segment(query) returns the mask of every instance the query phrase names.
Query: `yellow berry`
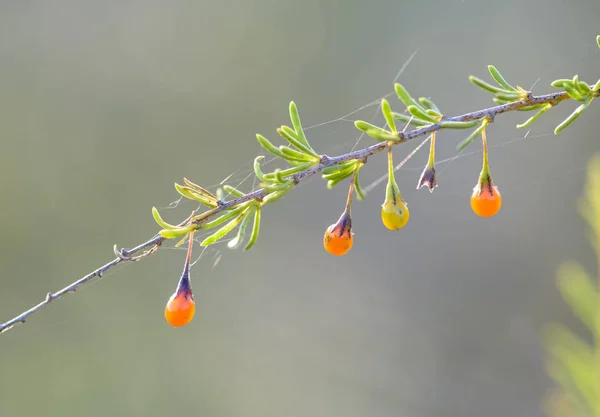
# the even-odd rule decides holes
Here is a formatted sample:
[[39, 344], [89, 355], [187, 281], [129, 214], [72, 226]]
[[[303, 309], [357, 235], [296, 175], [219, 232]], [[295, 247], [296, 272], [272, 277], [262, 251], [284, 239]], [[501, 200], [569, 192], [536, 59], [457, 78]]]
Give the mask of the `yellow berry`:
[[387, 199], [382, 206], [381, 212], [381, 216], [384, 226], [390, 230], [398, 230], [404, 227], [408, 222], [410, 215], [409, 210], [404, 200], [400, 199], [395, 200]]
[[409, 211], [405, 201], [403, 199], [398, 186], [395, 180], [394, 173], [394, 168], [392, 156], [391, 146], [388, 150], [388, 182], [386, 188], [386, 195], [381, 211], [381, 218], [384, 226], [390, 230], [398, 230], [404, 227], [407, 223], [409, 219]]

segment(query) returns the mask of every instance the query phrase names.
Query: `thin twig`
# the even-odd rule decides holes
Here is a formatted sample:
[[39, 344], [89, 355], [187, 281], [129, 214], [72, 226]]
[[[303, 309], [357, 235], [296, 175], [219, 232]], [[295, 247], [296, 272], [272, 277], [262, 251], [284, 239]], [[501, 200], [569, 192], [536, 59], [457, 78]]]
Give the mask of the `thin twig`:
[[[529, 95], [526, 99], [468, 113], [458, 116], [446, 118], [435, 124], [426, 126], [404, 133], [399, 133], [400, 140], [393, 142], [381, 142], [363, 149], [351, 152], [335, 157], [322, 156], [319, 164], [291, 176], [295, 183], [299, 182], [322, 171], [326, 167], [337, 165], [353, 159], [366, 160], [370, 156], [385, 150], [390, 147], [442, 129], [442, 123], [446, 121], [462, 122], [487, 118], [492, 122], [496, 115], [521, 109], [530, 106], [549, 103], [556, 105], [570, 97], [566, 92], [559, 92], [538, 96]], [[19, 323], [24, 323], [28, 317], [54, 300], [77, 290], [79, 286], [97, 277], [101, 277], [105, 272], [123, 262], [137, 261], [155, 252], [165, 239], [158, 234], [149, 240], [131, 249], [118, 251], [115, 246], [116, 258], [92, 272], [55, 293], [48, 293], [43, 301], [8, 321], [0, 325], [0, 333], [7, 331]], [[225, 210], [230, 209], [250, 200], [262, 200], [268, 193], [263, 189], [258, 189], [239, 198], [225, 202], [197, 217], [194, 222], [200, 225], [209, 219]], [[190, 221], [190, 216], [183, 224]]]

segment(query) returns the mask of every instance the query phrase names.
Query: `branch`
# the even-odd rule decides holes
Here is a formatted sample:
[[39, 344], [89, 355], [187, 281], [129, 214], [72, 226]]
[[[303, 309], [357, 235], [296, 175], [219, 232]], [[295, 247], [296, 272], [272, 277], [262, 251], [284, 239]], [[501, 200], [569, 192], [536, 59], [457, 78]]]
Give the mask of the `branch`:
[[[48, 293], [43, 301], [12, 319], [0, 325], [0, 333], [7, 331], [56, 299], [75, 291], [82, 285], [121, 263], [138, 261], [158, 250], [164, 240], [188, 235], [199, 229], [216, 227], [233, 218], [229, 223], [203, 241], [201, 245], [206, 246], [217, 242], [239, 225], [238, 237], [229, 242], [234, 248], [244, 239], [244, 231], [249, 222], [250, 216], [254, 215], [254, 224], [247, 250], [256, 242], [260, 221], [260, 209], [264, 204], [276, 201], [305, 179], [323, 171], [323, 176], [328, 182], [329, 189], [352, 174], [353, 181], [349, 191], [349, 202], [354, 189], [360, 199], [365, 196], [358, 183], [358, 173], [370, 156], [421, 136], [434, 133], [445, 128], [468, 129], [480, 124], [469, 136], [458, 145], [459, 150], [466, 147], [479, 135], [485, 136], [485, 127], [494, 120], [497, 115], [513, 111], [525, 111], [538, 110], [536, 114], [516, 128], [522, 128], [530, 125], [548, 110], [565, 100], [572, 99], [583, 103], [554, 130], [556, 135], [579, 117], [600, 94], [600, 79], [593, 87], [580, 80], [576, 74], [572, 79], [561, 79], [553, 82], [552, 86], [565, 91], [537, 96], [519, 87], [514, 87], [507, 82], [496, 68], [491, 65], [487, 68], [498, 87], [470, 75], [469, 80], [477, 86], [494, 94], [493, 100], [500, 105], [453, 117], [445, 117], [432, 101], [423, 97], [415, 101], [401, 84], [395, 84], [395, 91], [411, 115], [393, 113], [387, 100], [382, 99], [382, 111], [390, 130], [386, 130], [362, 121], [355, 122], [356, 127], [381, 142], [372, 146], [335, 157], [317, 154], [309, 144], [302, 127], [295, 103], [290, 103], [290, 116], [294, 129], [284, 125], [276, 131], [296, 149], [282, 146], [278, 148], [261, 135], [256, 137], [263, 148], [288, 162], [293, 168], [264, 175], [259, 166], [260, 157], [255, 159], [254, 168], [256, 175], [261, 181], [261, 188], [246, 194], [226, 185], [222, 188], [236, 198], [230, 201], [223, 201], [205, 189], [184, 179], [187, 186], [176, 185], [177, 191], [185, 197], [199, 202], [211, 208], [198, 216], [192, 215], [175, 227], [164, 222], [154, 207], [153, 214], [156, 221], [163, 229], [151, 239], [129, 250], [114, 248], [116, 258], [66, 287], [54, 293]], [[431, 192], [435, 183], [433, 138], [429, 162], [424, 173], [429, 175], [428, 184]], [[410, 132], [396, 132], [395, 119], [418, 127]], [[390, 181], [393, 173], [391, 152], [389, 158]], [[396, 196], [392, 193], [394, 205], [400, 196], [399, 190], [395, 190]], [[600, 34], [595, 40], [600, 48]], [[419, 188], [424, 184], [423, 175], [419, 183]], [[417, 151], [418, 147], [403, 162], [407, 160]], [[207, 222], [221, 213], [219, 218]]]
[[[47, 305], [54, 300], [63, 296], [69, 293], [75, 293], [79, 286], [97, 277], [100, 278], [105, 272], [123, 262], [132, 262], [137, 261], [150, 254], [156, 251], [164, 239], [159, 236], [155, 236], [154, 238], [135, 247], [129, 250], [122, 249], [120, 252], [115, 244], [114, 250], [117, 257], [113, 260], [60, 290], [54, 293], [48, 292], [44, 300], [31, 308], [12, 319], [0, 325], [0, 333], [4, 332], [12, 328], [15, 324], [24, 323], [26, 318]], [[134, 256], [141, 251], [144, 251], [141, 255]]]
[[[381, 142], [363, 149], [351, 152], [335, 157], [321, 156], [318, 164], [292, 175], [286, 176], [296, 184], [320, 172], [325, 168], [335, 166], [351, 160], [360, 160], [365, 162], [370, 156], [383, 151], [391, 147], [408, 141], [443, 129], [450, 122], [463, 122], [486, 119], [492, 122], [497, 115], [538, 105], [547, 104], [554, 106], [561, 102], [570, 98], [566, 91], [537, 96], [529, 95], [521, 100], [476, 111], [453, 117], [444, 117], [438, 122], [403, 133], [398, 133], [398, 140]], [[98, 277], [102, 277], [105, 272], [123, 262], [131, 262], [140, 260], [158, 250], [161, 245], [166, 238], [156, 234], [151, 239], [128, 250], [124, 249], [118, 251], [116, 245], [114, 249], [117, 257], [111, 261], [55, 293], [48, 293], [43, 301], [8, 321], [0, 325], [0, 333], [7, 331], [17, 324], [22, 323], [32, 314], [46, 306], [51, 302], [69, 293], [74, 293], [81, 285]], [[238, 198], [225, 202], [193, 219], [188, 219], [188, 224], [194, 224], [199, 227], [208, 220], [227, 210], [231, 209], [253, 200], [260, 202], [270, 193], [263, 188], [246, 194]]]

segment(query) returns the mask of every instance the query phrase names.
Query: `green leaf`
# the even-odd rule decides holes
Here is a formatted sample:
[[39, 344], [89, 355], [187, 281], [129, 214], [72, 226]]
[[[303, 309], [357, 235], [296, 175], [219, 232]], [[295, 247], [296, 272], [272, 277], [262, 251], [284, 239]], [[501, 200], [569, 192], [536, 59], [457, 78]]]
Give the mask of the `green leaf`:
[[457, 145], [457, 151], [461, 151], [469, 145], [474, 139], [478, 137], [486, 126], [487, 122], [484, 120], [478, 128], [474, 130], [471, 134]]
[[183, 179], [185, 184], [196, 192], [205, 196], [215, 201], [215, 204], [218, 200], [218, 198], [213, 194], [204, 188], [190, 181], [186, 178], [184, 177]]
[[331, 180], [335, 179], [339, 177], [345, 178], [352, 174], [354, 172], [356, 165], [352, 164], [343, 168], [339, 169], [326, 173], [322, 173], [322, 178], [326, 180]]
[[289, 107], [290, 118], [296, 134], [296, 138], [310, 150], [313, 155], [317, 155], [310, 145], [304, 133], [299, 114], [296, 104], [291, 100]]
[[216, 207], [218, 204], [218, 200], [216, 200], [216, 197], [212, 198], [194, 191], [194, 189], [186, 186], [182, 186], [176, 183], [175, 182], [175, 187], [178, 192], [183, 196], [187, 198], [201, 203], [210, 207]]
[[275, 184], [282, 184], [287, 182], [287, 180], [281, 173], [281, 169], [277, 168], [269, 177], [267, 177], [270, 181], [271, 182]]
[[392, 133], [397, 133], [397, 130], [395, 122], [389, 102], [388, 102], [385, 98], [381, 100], [381, 107], [382, 113]]
[[511, 90], [516, 91], [516, 88], [515, 88], [508, 83], [506, 81], [497, 69], [492, 65], [488, 65], [488, 69], [493, 79], [502, 87], [507, 90]]
[[260, 186], [268, 192], [280, 191], [286, 189], [291, 188], [295, 185], [293, 181], [292, 180], [288, 180], [282, 183], [261, 183]]
[[284, 158], [284, 156], [279, 149], [263, 136], [259, 134], [256, 134], [256, 137], [260, 145], [267, 151], [273, 154], [282, 158]]
[[359, 180], [359, 173], [362, 166], [362, 164], [358, 165], [357, 164], [356, 172], [354, 176], [354, 189], [359, 200], [364, 200], [365, 198], [365, 194], [360, 185]]
[[438, 121], [438, 119], [442, 117], [442, 114], [432, 109], [427, 109], [425, 113], [432, 117], [433, 117], [434, 120]]
[[238, 232], [235, 238], [234, 238], [227, 243], [228, 249], [237, 249], [243, 242], [246, 236], [246, 230], [252, 218], [252, 214], [257, 210], [256, 205], [253, 205], [248, 211], [248, 212], [244, 217], [238, 229]]
[[512, 102], [517, 101], [521, 99], [519, 93], [512, 93], [508, 92], [510, 93], [497, 93], [496, 96], [498, 98], [504, 100], [508, 102]]
[[472, 120], [470, 121], [463, 121], [465, 122], [457, 121], [442, 121], [441, 123], [441, 127], [443, 128], [458, 129], [466, 129], [471, 128], [479, 124], [481, 120]]
[[392, 109], [390, 106], [390, 104], [386, 99], [382, 98], [381, 101], [381, 113], [383, 113], [383, 116], [389, 127], [391, 132], [393, 133], [397, 133], [398, 131], [396, 128], [396, 120], [395, 122], [394, 117], [392, 114]]
[[182, 186], [179, 184], [175, 183], [174, 186], [175, 187], [177, 192], [181, 194], [184, 197], [191, 200], [195, 200], [196, 196], [191, 191], [188, 187]]
[[475, 85], [483, 89], [493, 93], [495, 94], [500, 93], [505, 93], [508, 91], [507, 90], [496, 87], [472, 75], [469, 76], [469, 81]]
[[156, 207], [152, 207], [152, 214], [154, 219], [158, 225], [164, 229], [175, 229], [179, 226], [175, 226], [168, 223], [163, 220], [159, 213], [158, 209]]
[[301, 153], [308, 155], [316, 156], [316, 153], [311, 148], [307, 146], [298, 139], [296, 133], [292, 129], [287, 126], [283, 126], [277, 129], [278, 134], [281, 136], [298, 149], [299, 149]]
[[229, 185], [224, 185], [223, 188], [227, 193], [236, 198], [244, 197], [245, 195], [246, 194]]
[[265, 157], [263, 156], [257, 156], [254, 161], [254, 169], [256, 177], [261, 181], [266, 182], [270, 182], [264, 176], [264, 175], [260, 167], [260, 161]]
[[197, 226], [194, 224], [182, 227], [177, 227], [169, 229], [164, 229], [158, 232], [163, 238], [168, 239], [172, 239], [180, 237], [187, 234], [193, 230], [197, 229]]
[[576, 108], [574, 112], [555, 128], [554, 133], [555, 135], [559, 133], [567, 127], [579, 117], [586, 110], [589, 105], [591, 101], [591, 96], [587, 101]]
[[305, 170], [315, 165], [313, 162], [307, 163], [305, 162], [304, 164], [296, 166], [297, 167], [288, 168], [284, 170], [279, 170], [277, 171], [279, 174], [272, 173], [264, 174], [264, 178], [269, 181], [273, 181], [277, 180], [278, 176], [288, 177], [288, 176], [296, 174]]
[[295, 130], [292, 128], [286, 125], [283, 125], [279, 128], [287, 133], [288, 135], [297, 140], [298, 140], [298, 136]]
[[564, 89], [567, 94], [572, 98], [578, 101], [582, 101], [585, 100], [585, 97], [579, 93], [579, 91], [573, 86], [574, 87], [565, 86]]
[[311, 156], [304, 153], [288, 147], [283, 145], [279, 147], [281, 152], [285, 155], [284, 158], [289, 161], [290, 160], [301, 162], [313, 161], [315, 157], [311, 157]]
[[330, 174], [341, 170], [354, 165], [357, 161], [358, 160], [354, 159], [338, 164], [339, 165], [334, 165], [323, 168], [321, 172], [323, 174]]
[[[292, 160], [288, 160], [287, 163], [293, 167], [299, 167], [304, 166], [308, 163], [305, 161], [300, 161]], [[312, 166], [318, 164], [318, 162], [311, 162], [307, 164], [310, 166]], [[268, 176], [270, 174], [265, 174], [265, 176]]]
[[201, 246], [208, 246], [215, 243], [221, 239], [233, 230], [237, 226], [242, 222], [246, 215], [249, 209], [246, 206], [246, 210], [244, 211], [235, 218], [228, 223], [223, 227], [213, 234], [204, 239], [201, 243]]
[[210, 229], [218, 226], [224, 223], [242, 212], [247, 209], [250, 205], [254, 203], [253, 201], [249, 201], [241, 204], [240, 205], [226, 211], [223, 215], [212, 220], [201, 224], [201, 229]]
[[[331, 174], [325, 178], [323, 178], [327, 181], [328, 185], [328, 188], [331, 188], [352, 175], [353, 171], [347, 172], [349, 171], [343, 171], [338, 174]], [[330, 185], [330, 183], [332, 184], [334, 185]]]
[[575, 86], [576, 90], [581, 94], [586, 97], [592, 92], [591, 88], [586, 82], [582, 81], [579, 81]]
[[573, 81], [569, 79], [560, 79], [553, 81], [551, 84], [552, 87], [559, 88], [564, 88], [565, 86], [574, 87], [573, 85]]
[[397, 83], [395, 83], [394, 87], [397, 95], [400, 100], [404, 103], [407, 108], [412, 105], [413, 106], [420, 107], [419, 103], [415, 100], [401, 84]]
[[323, 179], [327, 180], [327, 187], [330, 189], [342, 181], [354, 174], [356, 170], [362, 168], [363, 163], [355, 159], [352, 164], [342, 169], [326, 174], [322, 175]]
[[529, 126], [548, 110], [553, 107], [552, 104], [548, 103], [549, 104], [544, 105], [535, 115], [531, 117], [523, 123], [521, 124], [517, 124], [516, 127], [517, 129], [521, 129]]
[[254, 214], [254, 218], [253, 227], [250, 236], [249, 240], [244, 250], [249, 250], [255, 243], [257, 239], [259, 234], [261, 215], [261, 208], [259, 207], [258, 206]]
[[424, 97], [420, 97], [418, 100], [421, 105], [427, 109], [430, 109], [435, 111], [439, 114], [441, 114], [441, 112], [439, 108], [429, 99]]
[[559, 290], [562, 296], [578, 318], [593, 332], [595, 331], [596, 310], [600, 302], [600, 297], [594, 285], [589, 276], [582, 267], [578, 263], [570, 262], [561, 266], [558, 271], [558, 284]]
[[409, 123], [417, 127], [421, 127], [423, 126], [430, 125], [431, 123], [420, 120], [411, 115], [407, 115], [399, 113], [394, 112], [393, 114], [394, 118], [401, 121], [405, 123]]
[[597, 44], [600, 49], [600, 35], [598, 35], [596, 39]]
[[398, 135], [366, 122], [358, 120], [355, 123], [356, 128], [364, 132], [369, 136], [377, 140], [382, 141], [397, 141], [400, 139]]
[[349, 176], [343, 177], [338, 178], [327, 181], [327, 187], [328, 189], [332, 189], [338, 184], [343, 181], [351, 175], [351, 173]]
[[262, 199], [263, 204], [268, 204], [277, 201], [286, 195], [293, 187], [288, 187], [288, 188], [278, 191], [273, 192], [264, 197], [263, 200]]
[[436, 123], [436, 119], [431, 116], [424, 111], [421, 107], [411, 105], [407, 107], [407, 109], [411, 115], [418, 119], [428, 122], [432, 124]]

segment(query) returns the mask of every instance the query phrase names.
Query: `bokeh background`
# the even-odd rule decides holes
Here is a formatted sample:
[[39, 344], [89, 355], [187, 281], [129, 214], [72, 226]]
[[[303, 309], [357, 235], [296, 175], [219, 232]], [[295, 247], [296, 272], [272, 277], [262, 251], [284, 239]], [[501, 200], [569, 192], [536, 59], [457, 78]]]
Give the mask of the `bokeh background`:
[[[383, 229], [379, 216], [384, 184], [353, 206], [355, 246], [348, 256], [334, 259], [322, 250], [322, 230], [337, 219], [344, 205], [345, 185], [331, 191], [316, 177], [264, 212], [261, 236], [252, 252], [231, 252], [222, 244], [206, 251], [191, 271], [197, 303], [196, 319], [186, 328], [172, 329], [163, 319], [163, 309], [180, 276], [185, 251], [171, 246], [137, 264], [125, 265], [57, 302], [0, 337], [0, 416], [146, 416], [201, 415], [217, 417], [374, 416], [543, 416], [540, 404], [553, 385], [545, 374], [541, 332], [548, 321], [573, 322], [555, 288], [555, 271], [562, 262], [574, 258], [593, 268], [595, 261], [576, 205], [584, 185], [586, 160], [599, 149], [597, 130], [599, 111], [596, 105], [558, 138], [552, 130], [575, 106], [567, 102], [535, 123], [527, 138], [513, 127], [528, 115], [509, 113], [489, 128], [491, 169], [505, 200], [499, 216], [486, 220], [474, 216], [467, 202], [481, 167], [480, 143], [472, 145], [459, 158], [438, 165], [440, 187], [432, 194], [414, 189], [427, 154], [420, 152], [396, 175], [412, 213], [409, 225], [397, 234]], [[176, 223], [196, 207], [188, 202], [168, 208], [178, 197], [172, 185], [184, 176], [213, 189], [225, 178], [246, 191], [252, 189], [251, 162], [261, 151], [253, 135], [258, 132], [277, 142], [275, 127], [288, 123], [287, 104], [295, 99], [306, 127], [331, 122], [306, 130], [318, 151], [336, 156], [353, 148], [358, 137], [351, 120], [373, 118], [378, 106], [341, 118], [391, 91], [396, 74], [414, 51], [418, 52], [399, 78], [414, 94], [431, 97], [449, 115], [491, 106], [491, 96], [468, 84], [467, 75], [487, 76], [486, 64], [496, 64], [508, 80], [539, 93], [551, 92], [550, 81], [576, 74], [594, 84], [599, 75], [600, 54], [595, 43], [600, 5], [596, 0], [420, 1], [288, 0], [164, 1], [7, 1], [0, 3], [0, 265], [0, 321], [10, 318], [112, 258], [112, 244], [129, 247], [151, 237], [157, 230], [149, 209], [158, 206], [166, 220]], [[439, 134], [437, 160], [452, 158], [464, 131]], [[365, 186], [385, 173], [385, 157], [373, 157], [361, 175]], [[397, 162], [417, 143], [396, 148]], [[366, 137], [357, 146], [373, 143]]]

